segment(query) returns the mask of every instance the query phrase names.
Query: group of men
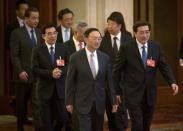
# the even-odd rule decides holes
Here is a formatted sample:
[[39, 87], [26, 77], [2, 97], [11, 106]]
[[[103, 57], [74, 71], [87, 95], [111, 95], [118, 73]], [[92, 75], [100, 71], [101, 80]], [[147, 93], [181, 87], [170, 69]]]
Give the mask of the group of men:
[[[173, 95], [178, 94], [178, 86], [171, 70], [167, 64], [161, 47], [155, 42], [150, 40], [151, 25], [147, 22], [139, 21], [133, 25], [133, 30], [135, 38], [133, 38], [126, 28], [123, 16], [120, 12], [112, 12], [107, 20], [107, 26], [103, 37], [97, 28], [88, 28], [86, 22], [80, 21], [73, 26], [74, 13], [68, 8], [61, 10], [58, 15], [58, 19], [61, 25], [57, 27], [53, 24], [48, 24], [44, 25], [41, 31], [37, 28], [39, 21], [39, 11], [34, 7], [28, 7], [28, 3], [20, 1], [17, 5], [17, 12], [22, 12], [22, 17], [17, 15], [17, 27], [12, 29], [10, 37], [10, 42], [11, 58], [13, 69], [14, 86], [16, 89], [16, 105], [17, 127], [18, 131], [25, 131], [24, 126], [27, 115], [27, 105], [31, 96], [32, 100], [32, 114], [34, 121], [36, 131], [60, 131], [64, 128], [67, 131], [103, 131], [104, 113], [106, 111], [108, 119], [108, 126], [110, 131], [125, 131], [128, 126], [128, 122], [127, 109], [132, 123], [131, 131], [149, 131], [153, 115], [157, 89], [155, 77], [158, 68], [173, 90]], [[40, 42], [42, 37], [43, 43]]]

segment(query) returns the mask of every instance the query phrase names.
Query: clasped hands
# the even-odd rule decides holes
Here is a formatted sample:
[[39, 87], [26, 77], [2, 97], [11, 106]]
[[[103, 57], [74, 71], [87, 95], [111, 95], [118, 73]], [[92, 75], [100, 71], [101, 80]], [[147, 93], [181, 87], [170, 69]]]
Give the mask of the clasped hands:
[[53, 78], [58, 79], [61, 77], [61, 73], [62, 71], [58, 68], [54, 68], [54, 71], [53, 69], [52, 74]]

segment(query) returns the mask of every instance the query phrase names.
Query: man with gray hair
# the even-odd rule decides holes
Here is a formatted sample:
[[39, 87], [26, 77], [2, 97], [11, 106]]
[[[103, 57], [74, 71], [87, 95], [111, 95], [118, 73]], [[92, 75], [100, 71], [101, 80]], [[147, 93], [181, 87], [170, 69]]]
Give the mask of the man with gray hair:
[[[74, 33], [73, 38], [68, 41], [64, 43], [65, 45], [68, 49], [69, 57], [75, 52], [80, 50], [84, 48], [85, 47], [84, 38], [84, 32], [86, 31], [88, 24], [84, 21], [78, 21], [75, 25], [74, 23], [73, 29], [72, 27]], [[75, 131], [79, 131], [79, 126], [77, 117], [75, 111], [74, 112], [72, 115], [72, 122], [69, 123], [73, 123], [74, 129]]]
[[69, 56], [73, 53], [80, 50], [81, 49], [85, 47], [84, 38], [84, 32], [86, 31], [88, 24], [84, 21], [79, 21], [73, 26], [73, 30], [74, 34], [72, 38], [73, 39], [71, 39], [68, 41], [64, 43], [68, 48]]

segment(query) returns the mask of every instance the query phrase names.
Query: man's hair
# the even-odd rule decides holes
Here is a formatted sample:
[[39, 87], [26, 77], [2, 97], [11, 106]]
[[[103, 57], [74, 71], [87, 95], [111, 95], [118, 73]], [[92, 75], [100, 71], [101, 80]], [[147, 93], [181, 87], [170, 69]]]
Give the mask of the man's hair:
[[73, 28], [72, 28], [74, 32], [77, 32], [81, 29], [79, 28], [87, 27], [89, 25], [84, 21], [79, 21], [75, 24], [74, 24]]
[[73, 16], [74, 14], [70, 9], [66, 8], [61, 10], [60, 10], [58, 14], [58, 19], [61, 20], [62, 20], [64, 15], [67, 14], [71, 13]]
[[19, 10], [21, 4], [27, 4], [28, 6], [28, 2], [25, 0], [18, 0], [16, 3], [16, 10]]
[[56, 25], [52, 23], [48, 23], [44, 25], [43, 25], [41, 29], [41, 33], [44, 34], [46, 33], [46, 29], [51, 28], [53, 28], [51, 27], [55, 28], [56, 31]]
[[97, 28], [89, 28], [85, 31], [84, 35], [87, 39], [88, 38], [90, 33], [94, 31], [95, 31], [99, 32], [101, 36], [102, 36], [100, 32]]
[[149, 27], [149, 31], [151, 31], [151, 27], [150, 23], [149, 23], [145, 21], [139, 21], [135, 22], [135, 24], [133, 26], [133, 31], [136, 32], [137, 32], [138, 27], [143, 26], [148, 26]]
[[29, 7], [25, 12], [25, 17], [28, 17], [29, 18], [32, 12], [39, 12], [37, 8], [35, 7]]
[[116, 23], [121, 25], [121, 32], [126, 32], [126, 27], [123, 15], [121, 14], [123, 13], [117, 12], [112, 12], [108, 18], [107, 17], [107, 21], [110, 20], [116, 22]]

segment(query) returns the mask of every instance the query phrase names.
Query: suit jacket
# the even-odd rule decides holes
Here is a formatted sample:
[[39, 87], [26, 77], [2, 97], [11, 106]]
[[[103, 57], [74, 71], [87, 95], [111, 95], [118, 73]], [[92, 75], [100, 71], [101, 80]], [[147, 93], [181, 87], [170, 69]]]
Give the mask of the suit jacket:
[[[33, 82], [33, 78], [31, 70], [31, 63], [32, 47], [32, 42], [29, 34], [26, 28], [27, 27], [24, 27], [16, 29], [12, 32], [10, 41], [11, 47], [11, 60], [13, 67], [13, 80], [17, 83], [25, 83], [25, 82], [20, 80], [18, 75], [19, 75], [20, 72], [25, 71], [28, 73], [29, 77], [27, 83], [31, 83]], [[36, 28], [35, 31], [37, 39], [37, 45], [39, 45], [41, 40], [41, 35], [40, 30]]]
[[[106, 32], [102, 40], [102, 41], [101, 45], [99, 49], [105, 53], [109, 55], [111, 64], [113, 64], [115, 61], [115, 55], [113, 51], [112, 43], [110, 33]], [[125, 33], [121, 32], [121, 41], [120, 39], [121, 44], [120, 42], [121, 45], [128, 41], [132, 39], [132, 37], [130, 33]]]
[[[32, 59], [32, 70], [37, 79], [36, 78], [38, 88], [38, 92], [39, 98], [44, 99], [50, 99], [52, 96], [54, 92], [54, 89], [56, 89], [58, 96], [60, 99], [64, 99], [65, 97], [65, 80], [67, 61], [67, 51], [64, 45], [62, 45], [58, 43], [55, 44], [55, 64], [53, 65], [52, 66], [51, 57], [49, 51], [45, 43], [44, 43], [39, 46], [38, 46], [33, 50]], [[56, 61], [56, 60], [60, 58], [60, 57], [64, 60], [65, 64], [66, 65], [62, 67], [58, 67], [59, 68], [61, 69], [61, 76], [59, 79], [55, 79], [52, 77], [52, 73], [53, 69], [57, 67], [57, 66]]]
[[63, 44], [67, 47], [69, 56], [75, 52], [76, 52], [76, 49], [73, 39], [71, 39], [69, 40]]
[[7, 25], [6, 32], [6, 38], [5, 42], [6, 40], [5, 44], [5, 48], [8, 49], [10, 48], [10, 39], [11, 33], [14, 29], [19, 28], [20, 28], [20, 27], [17, 17], [15, 20]]
[[157, 87], [155, 78], [156, 76], [157, 69], [159, 69], [165, 79], [168, 83], [169, 84], [176, 83], [175, 79], [171, 70], [165, 61], [165, 58], [162, 50], [158, 44], [152, 41], [148, 41], [148, 54], [147, 59], [152, 60], [155, 62], [155, 66], [148, 66], [145, 68], [142, 61], [137, 44], [135, 40], [133, 40], [129, 42], [129, 44], [122, 45], [121, 47], [114, 66], [114, 71], [113, 73], [115, 82], [115, 86], [119, 87], [119, 83], [120, 79], [120, 73], [124, 71], [124, 78], [122, 82], [120, 83], [124, 88], [124, 94], [125, 100], [127, 104], [138, 105], [142, 102], [143, 97], [145, 92], [147, 95], [147, 101], [149, 105], [153, 105], [155, 103]]
[[[106, 32], [102, 40], [102, 42], [100, 48], [99, 48], [100, 50], [108, 55], [109, 55], [111, 64], [113, 68], [113, 66], [116, 58], [115, 59], [115, 55], [112, 45], [111, 37], [109, 32]], [[132, 40], [132, 37], [130, 33], [127, 33], [121, 32], [121, 38], [120, 43], [121, 41], [120, 46], [127, 42], [128, 41]], [[116, 94], [119, 95], [123, 93], [123, 87], [115, 89], [116, 90]], [[123, 79], [122, 77], [120, 78]], [[122, 76], [122, 74], [120, 75]]]
[[112, 105], [114, 104], [114, 92], [110, 66], [109, 61], [109, 57], [100, 51], [97, 51], [97, 55], [98, 59], [99, 67], [98, 73], [95, 79], [94, 79], [90, 68], [85, 49], [83, 49], [71, 55], [67, 74], [66, 85], [66, 105], [71, 105], [75, 104], [77, 111], [82, 114], [88, 114], [91, 109], [94, 101], [96, 105], [96, 109], [98, 113], [104, 113], [105, 109], [105, 103], [106, 95], [105, 88], [107, 87], [106, 84], [110, 85], [108, 87], [110, 91], [108, 92]]
[[[57, 38], [57, 43], [59, 43], [63, 44], [64, 42], [63, 43], [63, 38], [61, 28], [61, 26], [58, 26], [56, 30], [57, 30], [58, 33]], [[72, 39], [73, 33], [71, 28], [70, 37], [70, 41]]]

